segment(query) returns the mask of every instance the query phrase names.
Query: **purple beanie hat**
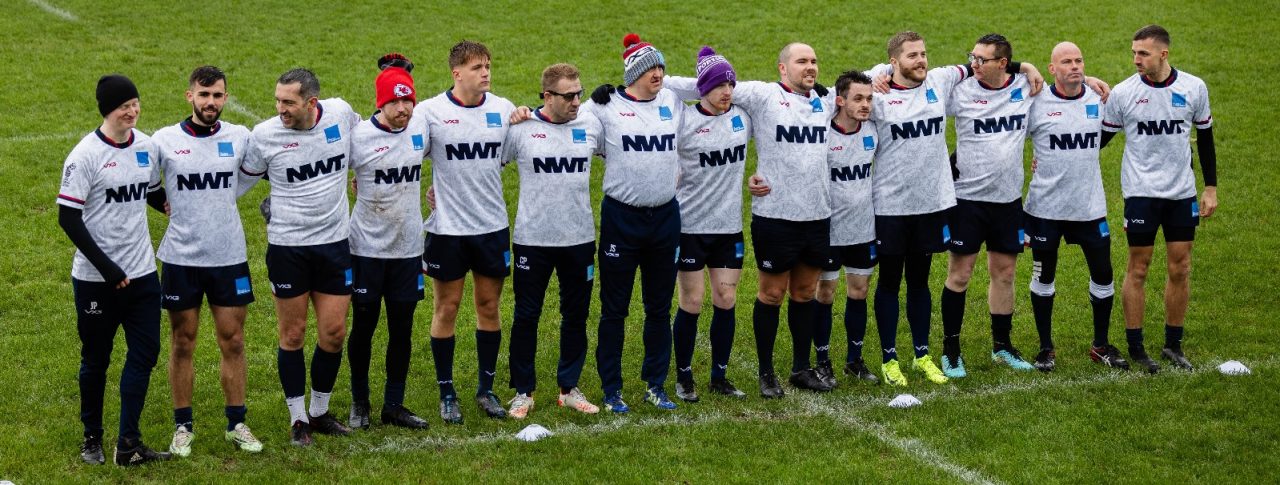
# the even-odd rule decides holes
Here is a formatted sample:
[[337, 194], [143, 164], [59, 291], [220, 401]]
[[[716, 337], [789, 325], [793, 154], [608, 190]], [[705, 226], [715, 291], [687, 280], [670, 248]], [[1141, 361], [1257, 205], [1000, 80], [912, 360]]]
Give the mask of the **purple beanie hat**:
[[727, 81], [736, 85], [736, 74], [732, 66], [723, 56], [716, 54], [714, 50], [708, 46], [703, 46], [698, 54], [697, 69], [697, 86], [701, 96], [705, 96], [716, 87]]

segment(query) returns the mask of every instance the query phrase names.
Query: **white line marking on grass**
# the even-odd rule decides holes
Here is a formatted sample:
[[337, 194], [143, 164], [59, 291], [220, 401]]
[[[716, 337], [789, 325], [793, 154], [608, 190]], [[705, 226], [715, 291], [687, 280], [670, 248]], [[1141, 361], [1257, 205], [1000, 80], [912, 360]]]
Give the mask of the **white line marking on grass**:
[[228, 100], [226, 104], [226, 109], [250, 119], [255, 124], [263, 121], [263, 118], [259, 116], [240, 103], [233, 97], [228, 97]]
[[74, 22], [78, 21], [78, 19], [75, 15], [68, 11], [53, 5], [43, 0], [27, 0], [32, 4], [52, 15], [59, 17], [67, 21]]
[[4, 142], [36, 142], [62, 140], [83, 137], [87, 132], [80, 132], [51, 133], [33, 134], [26, 134], [10, 136], [0, 139]]

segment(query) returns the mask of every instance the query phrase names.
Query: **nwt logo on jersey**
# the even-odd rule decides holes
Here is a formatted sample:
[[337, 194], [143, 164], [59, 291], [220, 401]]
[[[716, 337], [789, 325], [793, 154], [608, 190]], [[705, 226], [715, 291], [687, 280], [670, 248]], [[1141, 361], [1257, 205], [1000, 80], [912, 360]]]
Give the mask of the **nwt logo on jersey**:
[[414, 165], [407, 167], [401, 167], [385, 170], [379, 169], [375, 170], [374, 179], [375, 184], [391, 184], [420, 181], [421, 175], [421, 165]]
[[1068, 150], [1092, 148], [1097, 148], [1097, 143], [1099, 134], [1095, 132], [1081, 134], [1077, 133], [1073, 134], [1062, 134], [1060, 135], [1050, 134], [1049, 138], [1050, 144], [1050, 149], [1057, 150]]
[[419, 134], [411, 135], [411, 141], [413, 150], [418, 151], [424, 150], [425, 146], [424, 139], [423, 135]]
[[735, 147], [712, 151], [703, 153], [699, 153], [699, 159], [700, 167], [716, 167], [745, 161], [746, 157], [746, 143]]
[[180, 191], [185, 191], [219, 189], [226, 189], [231, 188], [231, 180], [234, 172], [227, 171], [227, 172], [186, 174], [177, 174], [177, 189]]
[[296, 167], [288, 168], [286, 172], [287, 176], [287, 182], [291, 183], [298, 182], [302, 182], [316, 177], [336, 173], [341, 173], [344, 168], [343, 160], [346, 154], [340, 154], [324, 160], [314, 162]]
[[927, 119], [914, 121], [910, 121], [894, 125], [891, 125], [892, 140], [906, 139], [910, 139], [934, 135], [942, 133], [945, 118], [941, 116]]
[[217, 148], [218, 156], [223, 158], [227, 158], [234, 157], [234, 150], [232, 142], [218, 142]]
[[486, 121], [487, 127], [492, 128], [502, 128], [502, 119], [500, 113], [494, 112], [487, 112], [486, 115]]
[[776, 130], [776, 142], [799, 143], [826, 143], [825, 133], [827, 127], [818, 127], [804, 126], [802, 127], [777, 125]]
[[624, 151], [668, 151], [675, 150], [674, 142], [675, 140], [675, 134], [664, 134], [666, 135], [644, 136], [622, 136], [623, 146]]
[[995, 133], [1018, 130], [1023, 130], [1024, 126], [1025, 114], [1021, 114], [1004, 117], [998, 117], [974, 120], [974, 134]]
[[1155, 120], [1151, 121], [1137, 122], [1137, 134], [1142, 135], [1163, 135], [1180, 134], [1185, 133], [1181, 126], [1186, 122], [1183, 120]]
[[446, 145], [446, 154], [448, 160], [460, 160], [489, 159], [498, 157], [501, 144], [500, 142], [477, 142], [475, 143], [463, 143], [450, 145]]
[[532, 158], [535, 173], [579, 173], [586, 172], [590, 158], [584, 157], [558, 157], [536, 158]]
[[105, 189], [105, 197], [106, 203], [110, 203], [114, 202], [119, 203], [131, 202], [144, 200], [148, 182], [139, 182], [139, 183], [111, 188]]
[[871, 162], [867, 163], [833, 168], [830, 169], [830, 182], [847, 182], [861, 180], [868, 178], [871, 174]]
[[326, 142], [331, 144], [337, 142], [341, 140], [341, 133], [339, 125], [333, 125], [324, 129], [324, 133], [326, 138]]

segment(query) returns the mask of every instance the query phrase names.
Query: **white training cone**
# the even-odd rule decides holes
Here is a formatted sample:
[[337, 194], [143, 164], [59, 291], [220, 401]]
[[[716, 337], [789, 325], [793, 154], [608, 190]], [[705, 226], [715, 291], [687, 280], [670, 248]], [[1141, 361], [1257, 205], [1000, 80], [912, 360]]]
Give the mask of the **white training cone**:
[[1221, 373], [1225, 375], [1251, 375], [1251, 370], [1240, 362], [1235, 360], [1230, 360], [1219, 365], [1218, 368]]
[[908, 394], [900, 394], [890, 401], [888, 405], [894, 408], [908, 408], [922, 404], [921, 401], [912, 395]]
[[552, 436], [553, 434], [550, 430], [538, 424], [531, 424], [516, 434], [516, 438], [523, 441], [531, 442], [539, 440], [545, 437]]

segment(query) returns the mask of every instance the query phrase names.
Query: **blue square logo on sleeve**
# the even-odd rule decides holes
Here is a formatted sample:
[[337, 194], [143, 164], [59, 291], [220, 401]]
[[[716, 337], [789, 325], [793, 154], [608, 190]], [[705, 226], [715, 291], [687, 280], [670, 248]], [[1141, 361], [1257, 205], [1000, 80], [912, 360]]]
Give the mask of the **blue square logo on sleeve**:
[[138, 167], [150, 167], [150, 161], [149, 152], [144, 151], [136, 152], [136, 159]]
[[816, 98], [811, 99], [810, 103], [812, 107], [812, 112], [823, 112], [823, 108], [821, 98], [814, 97]]
[[1016, 103], [1024, 101], [1023, 93], [1021, 88], [1015, 88], [1011, 91], [1010, 98], [1010, 103]]
[[234, 282], [235, 286], [235, 291], [236, 295], [242, 295], [251, 293], [251, 289], [250, 278], [247, 276], [237, 278]]
[[341, 140], [341, 131], [339, 125], [332, 125], [324, 129], [324, 133], [326, 138], [327, 143], [331, 144]]
[[1085, 106], [1086, 110], [1086, 115], [1088, 119], [1099, 119], [1099, 105], [1095, 104], [1090, 104]]
[[487, 127], [492, 128], [498, 128], [502, 127], [502, 118], [500, 113], [494, 112], [487, 112], [486, 117]]
[[1186, 100], [1185, 96], [1179, 93], [1173, 92], [1172, 95], [1172, 107], [1186, 107]]
[[664, 121], [672, 119], [672, 112], [668, 106], [659, 106], [658, 109], [660, 120]]
[[575, 144], [585, 144], [587, 140], [586, 133], [585, 129], [577, 128], [571, 130], [572, 136], [572, 142]]
[[732, 131], [736, 132], [743, 131], [745, 128], [744, 122], [742, 120], [740, 115], [735, 115], [731, 120]]
[[419, 151], [424, 150], [425, 146], [423, 134], [412, 134], [411, 139], [412, 145], [414, 150]]
[[863, 143], [864, 151], [870, 151], [875, 149], [876, 145], [875, 140], [873, 136], [868, 135], [863, 137]]
[[344, 286], [351, 286], [353, 283], [353, 274], [352, 269], [349, 268], [344, 271]]
[[219, 142], [217, 146], [218, 150], [218, 156], [225, 158], [234, 157], [234, 150], [232, 142]]
[[926, 91], [926, 96], [927, 102], [931, 104], [933, 103], [937, 103], [938, 99], [933, 89], [929, 87]]

